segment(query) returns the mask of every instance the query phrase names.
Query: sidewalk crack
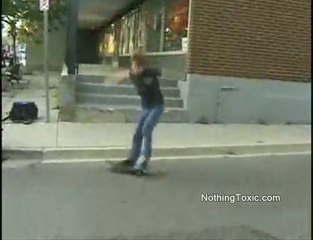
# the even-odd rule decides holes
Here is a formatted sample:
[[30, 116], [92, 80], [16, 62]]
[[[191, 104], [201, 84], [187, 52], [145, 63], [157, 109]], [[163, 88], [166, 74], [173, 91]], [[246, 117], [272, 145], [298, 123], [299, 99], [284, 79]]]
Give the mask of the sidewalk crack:
[[55, 146], [58, 147], [58, 143], [59, 133], [59, 122], [57, 122], [56, 133], [56, 135]]

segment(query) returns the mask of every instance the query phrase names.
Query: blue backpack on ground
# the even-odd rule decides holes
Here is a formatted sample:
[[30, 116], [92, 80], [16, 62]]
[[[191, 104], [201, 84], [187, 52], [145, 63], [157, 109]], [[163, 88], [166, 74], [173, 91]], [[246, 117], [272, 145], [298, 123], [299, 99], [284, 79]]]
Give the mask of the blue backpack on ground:
[[11, 110], [9, 113], [9, 115], [3, 119], [2, 118], [2, 122], [3, 122], [9, 119], [13, 122], [16, 123], [20, 123], [29, 124], [31, 123], [38, 118], [38, 109], [37, 105], [33, 102], [23, 101], [16, 101], [18, 102], [14, 102]]

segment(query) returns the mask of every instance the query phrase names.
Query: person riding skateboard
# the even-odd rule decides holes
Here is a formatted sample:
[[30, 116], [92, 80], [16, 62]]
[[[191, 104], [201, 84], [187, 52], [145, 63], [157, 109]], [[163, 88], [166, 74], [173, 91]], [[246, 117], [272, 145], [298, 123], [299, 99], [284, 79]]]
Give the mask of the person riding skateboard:
[[152, 137], [153, 131], [160, 119], [160, 118], [164, 111], [164, 99], [160, 89], [159, 78], [161, 74], [156, 68], [148, 67], [146, 61], [145, 57], [140, 51], [132, 55], [132, 64], [128, 78], [135, 87], [141, 99], [142, 112], [137, 127], [133, 136], [131, 152], [127, 159], [120, 164], [123, 166], [129, 167], [136, 175], [139, 175], [147, 173], [147, 169], [152, 153]]

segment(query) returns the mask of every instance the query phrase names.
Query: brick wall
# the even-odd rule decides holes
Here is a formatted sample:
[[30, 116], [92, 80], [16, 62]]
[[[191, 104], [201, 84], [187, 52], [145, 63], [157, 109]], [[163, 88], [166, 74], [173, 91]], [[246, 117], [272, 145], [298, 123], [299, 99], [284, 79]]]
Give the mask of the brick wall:
[[189, 31], [190, 37], [188, 63], [188, 72], [200, 74], [252, 78], [272, 79], [292, 81], [307, 81], [311, 74], [311, 1], [307, 0], [230, 0], [191, 0], [190, 24]]

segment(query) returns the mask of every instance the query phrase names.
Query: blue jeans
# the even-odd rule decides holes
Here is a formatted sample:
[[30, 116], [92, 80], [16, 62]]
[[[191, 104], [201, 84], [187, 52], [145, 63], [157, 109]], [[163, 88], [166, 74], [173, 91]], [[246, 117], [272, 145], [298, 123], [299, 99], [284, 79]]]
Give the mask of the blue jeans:
[[131, 153], [130, 158], [135, 163], [139, 157], [143, 157], [147, 162], [149, 160], [152, 154], [152, 133], [160, 118], [164, 110], [164, 109], [163, 105], [155, 105], [157, 106], [143, 108], [143, 111], [141, 115], [140, 119], [133, 137]]

